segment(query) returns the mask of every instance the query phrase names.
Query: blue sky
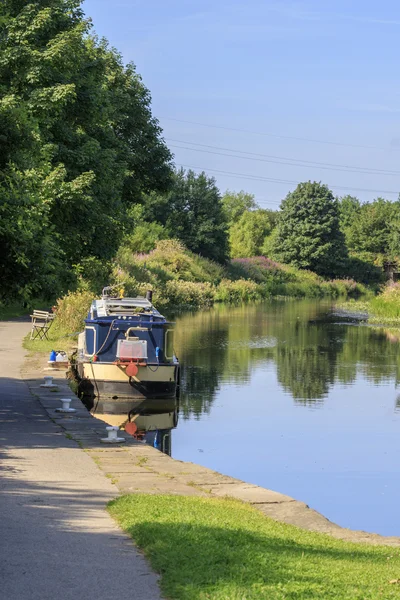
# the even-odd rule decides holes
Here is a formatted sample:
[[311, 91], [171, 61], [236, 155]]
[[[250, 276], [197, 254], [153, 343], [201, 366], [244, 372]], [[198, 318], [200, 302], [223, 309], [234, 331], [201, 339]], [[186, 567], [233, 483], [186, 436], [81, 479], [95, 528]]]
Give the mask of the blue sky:
[[[363, 200], [370, 200], [379, 195], [395, 200], [400, 189], [400, 88], [399, 67], [400, 5], [394, 0], [373, 1], [313, 0], [304, 2], [249, 0], [240, 2], [221, 0], [86, 0], [83, 6], [88, 16], [92, 17], [95, 31], [109, 40], [122, 54], [125, 62], [133, 61], [152, 95], [154, 115], [159, 119], [177, 165], [198, 167], [215, 176], [220, 189], [245, 190], [254, 194], [260, 206], [275, 208], [296, 182], [311, 179], [326, 182], [338, 196], [349, 192]], [[337, 171], [330, 165], [340, 165]]]

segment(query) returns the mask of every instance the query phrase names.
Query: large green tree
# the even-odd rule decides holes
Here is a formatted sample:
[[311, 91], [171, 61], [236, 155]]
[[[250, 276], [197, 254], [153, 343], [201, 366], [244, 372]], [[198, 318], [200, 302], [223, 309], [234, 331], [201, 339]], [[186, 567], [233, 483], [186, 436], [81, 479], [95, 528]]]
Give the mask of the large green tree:
[[261, 255], [266, 237], [271, 233], [273, 226], [270, 216], [270, 211], [261, 209], [250, 211], [245, 211], [236, 222], [232, 224], [229, 230], [230, 253], [232, 258], [243, 258], [257, 256]]
[[282, 262], [290, 263], [300, 268], [309, 269], [323, 276], [337, 276], [344, 272], [347, 255], [343, 234], [340, 229], [338, 204], [332, 193], [327, 186], [317, 182], [310, 182], [300, 183], [293, 192], [289, 193], [281, 205], [281, 212], [275, 240], [275, 252]]
[[[160, 127], [151, 114], [149, 94], [132, 64], [125, 67], [119, 54], [92, 35], [90, 21], [85, 19], [78, 0], [38, 0], [30, 3], [17, 0], [3, 0], [0, 5], [0, 212], [2, 218], [0, 248], [5, 250], [2, 260], [1, 288], [21, 294], [21, 284], [27, 292], [33, 285], [37, 294], [50, 283], [46, 269], [64, 275], [71, 266], [91, 256], [106, 260], [112, 256], [124, 232], [127, 208], [140, 200], [142, 194], [153, 191], [166, 192], [171, 182], [171, 155], [162, 138]], [[19, 282], [16, 286], [9, 280], [9, 274], [18, 270]], [[24, 241], [30, 238], [35, 252], [30, 252]], [[65, 267], [61, 268], [54, 263], [61, 260]], [[38, 267], [41, 262], [47, 265], [44, 271]], [[18, 248], [18, 239], [22, 239], [22, 247]]]
[[243, 191], [233, 192], [228, 189], [222, 197], [222, 203], [227, 222], [231, 225], [236, 223], [245, 212], [252, 211], [258, 209], [259, 207], [255, 201], [254, 195]]
[[228, 244], [227, 223], [221, 200], [221, 197], [214, 178], [207, 176], [204, 172], [197, 174], [191, 170], [180, 169], [175, 174], [171, 190], [167, 194], [161, 195], [153, 193], [146, 198], [145, 207], [146, 218], [149, 222], [155, 221], [164, 225], [167, 236], [181, 240], [188, 249], [205, 257], [220, 262], [224, 262], [228, 255]]

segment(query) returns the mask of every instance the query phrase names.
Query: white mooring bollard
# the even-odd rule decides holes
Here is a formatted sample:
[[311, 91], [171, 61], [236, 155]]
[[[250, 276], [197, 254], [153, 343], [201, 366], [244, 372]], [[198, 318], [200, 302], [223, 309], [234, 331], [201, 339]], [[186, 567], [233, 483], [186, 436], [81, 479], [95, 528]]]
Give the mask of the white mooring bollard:
[[108, 437], [106, 438], [101, 438], [101, 442], [104, 443], [111, 443], [109, 444], [118, 443], [122, 443], [126, 441], [124, 437], [118, 437], [119, 426], [109, 426], [105, 428], [108, 433]]
[[62, 404], [62, 408], [58, 408], [57, 407], [56, 412], [63, 413], [75, 413], [76, 411], [76, 409], [70, 407], [70, 405], [72, 401], [71, 399], [61, 399]]
[[49, 376], [45, 376], [44, 379], [44, 384], [41, 384], [40, 387], [47, 388], [51, 388], [58, 387], [54, 384], [53, 383], [53, 377]]

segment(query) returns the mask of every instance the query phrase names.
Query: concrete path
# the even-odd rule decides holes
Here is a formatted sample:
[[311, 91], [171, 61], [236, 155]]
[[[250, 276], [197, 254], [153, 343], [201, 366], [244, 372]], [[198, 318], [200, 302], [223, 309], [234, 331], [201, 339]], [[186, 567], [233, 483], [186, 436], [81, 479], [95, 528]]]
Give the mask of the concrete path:
[[[105, 510], [106, 503], [118, 494], [117, 488], [104, 475], [92, 459], [73, 440], [66, 437], [64, 429], [50, 420], [47, 413], [19, 375], [24, 353], [21, 347], [21, 340], [30, 327], [26, 322], [0, 322], [0, 584], [0, 597], [5, 600], [99, 600], [105, 598], [157, 600], [161, 598], [156, 578], [130, 540], [114, 523]], [[43, 375], [39, 373], [38, 384]]]

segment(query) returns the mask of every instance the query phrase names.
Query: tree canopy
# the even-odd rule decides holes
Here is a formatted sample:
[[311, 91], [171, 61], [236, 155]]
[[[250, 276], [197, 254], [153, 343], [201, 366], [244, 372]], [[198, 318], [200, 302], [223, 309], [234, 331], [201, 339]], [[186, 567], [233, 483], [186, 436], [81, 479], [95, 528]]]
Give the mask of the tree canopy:
[[[85, 18], [77, 0], [45, 0], [29, 3], [16, 0], [3, 0], [0, 6], [0, 191], [2, 289], [7, 285], [8, 295], [45, 291], [44, 287], [68, 285], [67, 268], [89, 256], [107, 259], [113, 255], [124, 232], [126, 212], [130, 205], [139, 201], [143, 193], [167, 191], [171, 180], [171, 155], [161, 136], [161, 128], [151, 114], [150, 95], [132, 63], [125, 67], [119, 54], [92, 34], [90, 21]], [[49, 272], [60, 280], [49, 280]]]
[[244, 213], [258, 209], [259, 207], [255, 201], [254, 195], [244, 192], [243, 190], [239, 192], [234, 192], [227, 190], [222, 198], [222, 204], [228, 225], [234, 225]]
[[218, 262], [224, 262], [228, 256], [228, 244], [227, 223], [221, 200], [221, 197], [214, 178], [207, 176], [204, 172], [197, 174], [191, 170], [181, 169], [175, 173], [171, 189], [168, 193], [160, 196], [154, 193], [145, 200], [145, 210], [146, 218], [149, 222], [154, 221], [163, 224], [168, 237], [179, 239], [191, 251]]
[[232, 258], [243, 258], [261, 255], [265, 239], [271, 232], [273, 227], [270, 215], [270, 211], [261, 209], [250, 211], [245, 211], [236, 222], [231, 225], [229, 232], [229, 238]]
[[275, 240], [275, 251], [281, 260], [301, 268], [310, 269], [323, 276], [335, 276], [343, 273], [347, 253], [344, 241], [344, 236], [339, 227], [339, 210], [337, 201], [327, 186], [320, 183], [310, 182], [300, 183], [293, 192], [289, 193], [281, 205], [281, 211]]
[[393, 225], [400, 220], [400, 203], [387, 201], [381, 197], [372, 202], [359, 205], [353, 216], [344, 227], [347, 244], [350, 250], [357, 252], [365, 252], [386, 254], [390, 254], [396, 245], [393, 239]]

